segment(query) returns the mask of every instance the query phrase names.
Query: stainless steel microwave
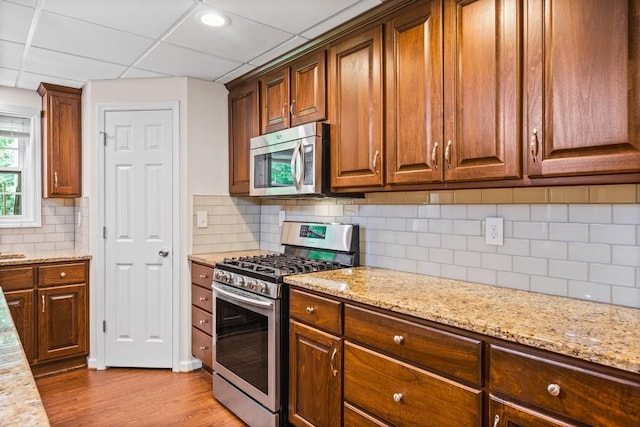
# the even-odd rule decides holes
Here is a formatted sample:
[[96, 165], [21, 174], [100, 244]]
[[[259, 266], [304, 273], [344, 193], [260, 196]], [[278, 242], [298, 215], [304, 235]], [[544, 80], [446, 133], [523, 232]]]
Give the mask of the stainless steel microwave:
[[330, 127], [327, 123], [314, 122], [255, 137], [250, 139], [250, 196], [325, 196], [329, 194], [330, 180], [330, 163], [329, 158], [330, 134]]

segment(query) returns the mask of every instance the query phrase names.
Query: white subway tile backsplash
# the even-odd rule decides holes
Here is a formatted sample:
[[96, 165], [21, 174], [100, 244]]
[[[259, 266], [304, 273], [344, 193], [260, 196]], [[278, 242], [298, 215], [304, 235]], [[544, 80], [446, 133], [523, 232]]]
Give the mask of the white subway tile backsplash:
[[428, 220], [424, 219], [415, 219], [409, 221], [409, 225], [410, 229], [411, 230], [415, 232], [427, 232], [428, 230]]
[[611, 263], [615, 265], [620, 265], [636, 267], [640, 267], [640, 246], [612, 246], [612, 256]]
[[418, 218], [441, 218], [441, 205], [423, 205], [418, 207]]
[[600, 302], [611, 303], [612, 295], [611, 286], [591, 282], [569, 281], [568, 286], [568, 296], [575, 298]]
[[531, 205], [530, 209], [531, 211], [531, 221], [538, 222], [568, 222], [568, 205]]
[[548, 262], [548, 275], [551, 277], [585, 281], [588, 280], [589, 270], [589, 264], [580, 262], [551, 259]]
[[568, 284], [567, 280], [563, 279], [549, 277], [535, 276], [531, 276], [530, 285], [530, 289], [531, 291], [560, 296], [568, 296]]
[[548, 238], [551, 240], [563, 241], [584, 242], [589, 241], [589, 225], [587, 224], [554, 223], [549, 223], [549, 234]]
[[593, 263], [589, 265], [589, 279], [591, 282], [611, 284], [612, 285], [634, 287], [635, 285], [635, 269], [632, 267], [617, 266], [606, 264], [597, 264]]
[[441, 277], [447, 278], [466, 281], [467, 279], [467, 268], [455, 265], [443, 264], [441, 267]]
[[496, 205], [469, 205], [467, 212], [467, 219], [474, 220], [483, 220], [487, 217], [494, 217], [498, 216], [497, 209]]
[[408, 245], [415, 246], [417, 243], [417, 234], [412, 232], [397, 232], [395, 238], [396, 236], [395, 242], [402, 245]]
[[[441, 268], [442, 264], [434, 262], [423, 262], [417, 261], [417, 273], [430, 276], [441, 277]], [[367, 264], [370, 265], [372, 264]]]
[[467, 268], [467, 280], [470, 281], [490, 285], [496, 285], [497, 281], [497, 271], [493, 270], [482, 269], [476, 268]]
[[528, 257], [513, 256], [513, 271], [519, 273], [524, 273], [534, 275], [548, 275], [548, 259]]
[[457, 219], [467, 219], [467, 205], [442, 205], [441, 210], [441, 216], [446, 218]]
[[530, 243], [531, 252], [531, 256], [535, 257], [553, 259], [557, 259], [564, 260], [568, 258], [567, 254], [568, 252], [567, 246], [567, 242], [563, 242], [544, 240], [531, 240]]
[[429, 248], [429, 261], [444, 264], [453, 264], [453, 259], [454, 251], [447, 249]]
[[631, 245], [635, 244], [635, 227], [631, 225], [612, 225], [592, 224], [589, 226], [590, 236], [590, 242], [597, 243], [605, 243], [614, 244]]
[[429, 219], [429, 230], [431, 233], [444, 234], [453, 234], [453, 220], [447, 219]]
[[454, 234], [460, 235], [471, 236], [478, 236], [482, 235], [482, 222], [477, 220], [454, 220], [453, 226]]
[[575, 223], [600, 224], [610, 224], [612, 221], [612, 210], [611, 205], [571, 205], [569, 208], [569, 222]]
[[526, 274], [517, 273], [501, 271], [497, 271], [497, 281], [496, 285], [498, 286], [516, 289], [523, 290], [530, 290], [530, 275]]
[[441, 246], [442, 248], [458, 250], [467, 250], [467, 236], [461, 235], [442, 235], [442, 241]]
[[491, 269], [501, 271], [511, 271], [514, 269], [512, 267], [513, 261], [511, 256], [494, 254], [483, 253], [481, 255], [482, 263], [482, 267], [486, 269]]
[[640, 205], [613, 205], [613, 224], [626, 224], [637, 225], [640, 220]]
[[471, 267], [482, 267], [482, 255], [478, 253], [458, 250], [454, 251], [454, 263], [457, 265]]
[[520, 239], [547, 239], [549, 234], [549, 224], [542, 222], [513, 222], [513, 237]]
[[385, 228], [386, 230], [403, 231], [407, 230], [407, 220], [403, 218], [388, 218], [386, 219]]
[[[484, 245], [487, 246], [493, 246], [496, 250], [498, 254], [510, 255], [529, 256], [531, 251], [530, 250], [530, 241], [525, 239], [510, 239], [504, 238], [504, 246]], [[471, 250], [471, 246], [469, 249]]]
[[615, 286], [611, 286], [612, 298], [612, 303], [615, 304], [632, 307], [640, 307], [640, 288], [631, 288]]
[[402, 271], [406, 272], [415, 273], [417, 272], [417, 262], [416, 260], [406, 259], [398, 259], [397, 257], [396, 262], [396, 269]]
[[418, 233], [417, 238], [417, 242], [418, 246], [421, 246], [427, 248], [439, 248], [443, 245], [441, 244], [443, 236], [441, 234], [427, 233]]
[[497, 216], [500, 217], [507, 218], [511, 221], [516, 221], [520, 222], [525, 221], [530, 221], [530, 209], [529, 205], [497, 205]]
[[610, 245], [573, 242], [568, 244], [569, 254], [569, 259], [575, 261], [580, 261], [600, 263], [610, 263], [612, 258], [612, 249]]

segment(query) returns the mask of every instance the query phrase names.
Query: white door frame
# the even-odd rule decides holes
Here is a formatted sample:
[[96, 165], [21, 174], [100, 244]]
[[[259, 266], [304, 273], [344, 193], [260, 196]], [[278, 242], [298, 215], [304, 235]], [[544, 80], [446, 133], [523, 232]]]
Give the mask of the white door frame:
[[133, 104], [98, 104], [98, 125], [95, 137], [99, 147], [97, 151], [97, 174], [96, 178], [98, 190], [97, 201], [98, 215], [96, 227], [91, 228], [96, 231], [96, 239], [102, 243], [96, 245], [96, 276], [92, 283], [92, 292], [95, 296], [96, 305], [92, 308], [94, 313], [95, 325], [93, 331], [96, 335], [96, 354], [89, 367], [100, 369], [106, 369], [105, 358], [106, 338], [102, 328], [106, 313], [105, 263], [106, 259], [105, 243], [102, 234], [106, 219], [105, 187], [106, 183], [104, 163], [105, 159], [105, 149], [102, 132], [105, 128], [105, 117], [107, 112], [165, 110], [171, 110], [173, 121], [172, 150], [173, 157], [172, 178], [172, 213], [173, 217], [172, 226], [172, 289], [172, 370], [177, 373], [180, 369], [179, 351], [180, 347], [180, 267], [181, 243], [180, 226], [181, 222], [180, 199], [180, 127], [179, 102], [170, 102]]

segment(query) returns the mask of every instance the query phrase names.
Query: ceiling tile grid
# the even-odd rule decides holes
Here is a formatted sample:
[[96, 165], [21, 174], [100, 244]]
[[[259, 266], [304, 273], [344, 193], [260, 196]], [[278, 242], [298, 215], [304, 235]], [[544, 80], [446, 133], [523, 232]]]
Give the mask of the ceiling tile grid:
[[[86, 81], [96, 79], [141, 78], [184, 76], [226, 83], [278, 57], [342, 23], [380, 4], [382, 0], [236, 0], [0, 0], [0, 85], [36, 90], [40, 80], [80, 88]], [[215, 10], [225, 15], [229, 22], [228, 26], [213, 28], [199, 23], [198, 15], [207, 10]]]

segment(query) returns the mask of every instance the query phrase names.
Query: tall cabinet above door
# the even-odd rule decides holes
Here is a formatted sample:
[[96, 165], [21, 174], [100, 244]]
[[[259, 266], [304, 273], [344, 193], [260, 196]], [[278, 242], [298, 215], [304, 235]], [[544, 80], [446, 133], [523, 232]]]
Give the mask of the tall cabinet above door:
[[529, 0], [527, 4], [526, 73], [528, 160], [528, 175], [534, 177], [640, 172], [640, 0], [579, 1]]
[[42, 82], [38, 88], [38, 93], [42, 98], [42, 145], [43, 197], [68, 198], [76, 198], [82, 196], [81, 161], [82, 163], [81, 146], [81, 90]]

